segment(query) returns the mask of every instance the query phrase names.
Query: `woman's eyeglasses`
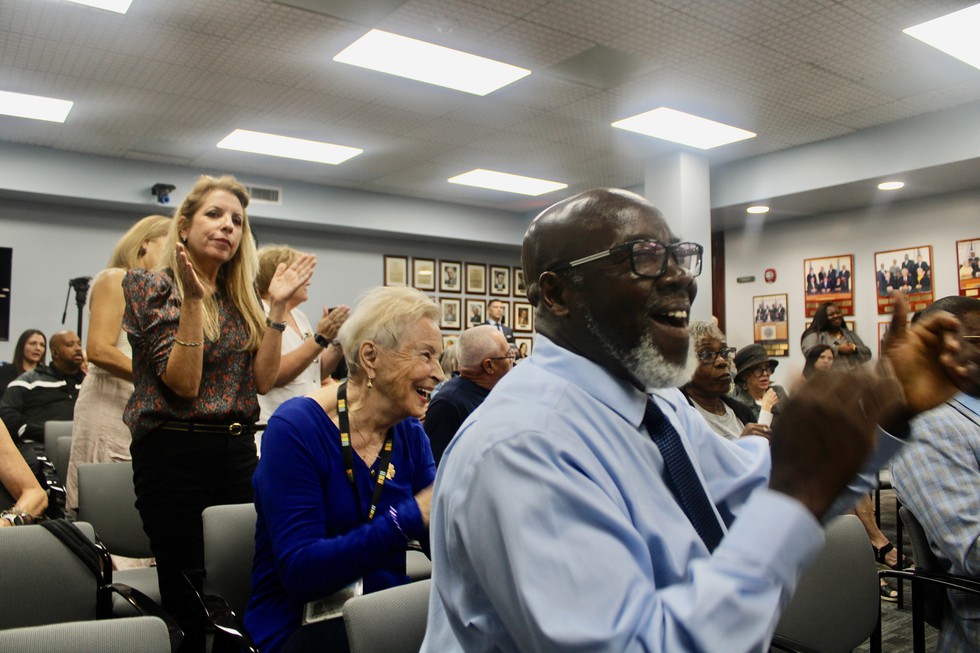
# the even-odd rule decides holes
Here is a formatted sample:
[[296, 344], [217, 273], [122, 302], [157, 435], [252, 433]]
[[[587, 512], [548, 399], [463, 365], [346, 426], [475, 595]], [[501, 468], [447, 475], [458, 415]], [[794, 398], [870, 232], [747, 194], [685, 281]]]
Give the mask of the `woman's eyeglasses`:
[[705, 350], [697, 351], [696, 354], [699, 363], [703, 365], [709, 365], [715, 362], [715, 361], [719, 355], [728, 362], [732, 361], [736, 352], [736, 348], [731, 347], [715, 351], [713, 350]]

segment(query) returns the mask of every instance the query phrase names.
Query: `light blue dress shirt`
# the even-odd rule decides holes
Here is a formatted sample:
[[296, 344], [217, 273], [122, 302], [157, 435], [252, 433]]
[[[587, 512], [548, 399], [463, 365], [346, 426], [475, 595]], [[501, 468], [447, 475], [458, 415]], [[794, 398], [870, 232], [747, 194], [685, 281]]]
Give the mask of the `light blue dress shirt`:
[[[468, 418], [447, 450], [437, 476], [431, 515], [433, 582], [426, 638], [422, 650], [431, 653], [457, 651], [764, 651], [800, 575], [822, 547], [823, 532], [817, 520], [797, 501], [767, 488], [770, 465], [768, 441], [752, 436], [729, 442], [713, 432], [677, 389], [654, 392], [655, 401], [676, 427], [727, 532], [724, 540], [711, 556], [662, 479], [663, 461], [642, 424], [646, 395], [590, 361], [565, 350], [538, 333], [532, 355], [501, 380], [481, 407]], [[887, 458], [898, 442], [885, 434], [877, 452]], [[857, 501], [853, 494], [839, 503], [845, 507]], [[867, 490], [867, 482], [856, 482], [855, 491]]]
[[[892, 462], [892, 482], [901, 500], [920, 521], [935, 555], [955, 573], [980, 579], [980, 399], [961, 393], [945, 404], [919, 416], [912, 423], [913, 440]], [[936, 650], [952, 653], [972, 653], [980, 650], [980, 599], [974, 596], [949, 592], [953, 609], [951, 618], [944, 620]]]

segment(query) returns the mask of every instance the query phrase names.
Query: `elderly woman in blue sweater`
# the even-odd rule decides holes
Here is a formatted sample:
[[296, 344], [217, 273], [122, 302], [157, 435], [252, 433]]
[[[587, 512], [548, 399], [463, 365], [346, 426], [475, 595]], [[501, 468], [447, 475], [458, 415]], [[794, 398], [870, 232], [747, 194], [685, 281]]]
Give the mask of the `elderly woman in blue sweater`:
[[427, 550], [429, 507], [436, 470], [428, 440], [419, 420], [425, 414], [430, 393], [443, 376], [439, 361], [442, 348], [438, 306], [417, 290], [389, 287], [371, 289], [338, 333], [350, 372], [348, 382], [286, 401], [274, 412], [263, 437], [263, 453], [254, 477], [257, 529], [251, 598], [245, 614], [245, 626], [262, 652], [348, 650], [339, 608], [347, 597], [407, 583], [406, 548], [414, 540]]

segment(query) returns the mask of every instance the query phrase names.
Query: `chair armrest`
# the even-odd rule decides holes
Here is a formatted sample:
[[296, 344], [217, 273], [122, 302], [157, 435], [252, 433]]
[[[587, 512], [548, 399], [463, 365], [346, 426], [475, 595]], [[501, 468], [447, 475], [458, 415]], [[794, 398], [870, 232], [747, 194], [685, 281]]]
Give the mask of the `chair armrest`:
[[183, 638], [184, 634], [174, 619], [153, 600], [140, 591], [121, 583], [113, 583], [105, 587], [111, 592], [118, 594], [131, 605], [140, 615], [160, 618], [167, 627], [171, 644], [171, 651], [177, 651]]
[[820, 653], [820, 652], [792, 639], [776, 633], [773, 637], [770, 648], [770, 652], [805, 653]]
[[220, 653], [223, 649], [224, 644], [230, 645], [229, 651], [244, 651], [248, 653], [260, 653], [238, 617], [223, 598], [217, 595], [199, 594], [199, 599], [205, 610], [208, 620], [215, 629], [215, 635], [213, 653]]
[[972, 594], [980, 595], [980, 581], [969, 577], [949, 573], [927, 571], [920, 569], [898, 570], [878, 570], [879, 577], [890, 577], [917, 582], [922, 582]]

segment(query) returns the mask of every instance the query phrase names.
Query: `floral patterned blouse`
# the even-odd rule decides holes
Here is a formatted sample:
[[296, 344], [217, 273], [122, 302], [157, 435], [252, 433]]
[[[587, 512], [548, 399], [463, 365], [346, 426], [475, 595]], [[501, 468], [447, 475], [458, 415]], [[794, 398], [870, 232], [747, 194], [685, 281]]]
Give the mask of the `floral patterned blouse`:
[[202, 377], [198, 396], [194, 398], [180, 398], [162, 380], [177, 333], [180, 308], [170, 271], [151, 271], [132, 268], [123, 279], [125, 306], [123, 325], [132, 347], [134, 392], [125, 409], [124, 420], [136, 439], [168, 421], [175, 420], [214, 423], [254, 423], [260, 415], [253, 369], [254, 352], [244, 350], [248, 337], [247, 324], [233, 304], [219, 296], [220, 338], [215, 342], [205, 341]]

